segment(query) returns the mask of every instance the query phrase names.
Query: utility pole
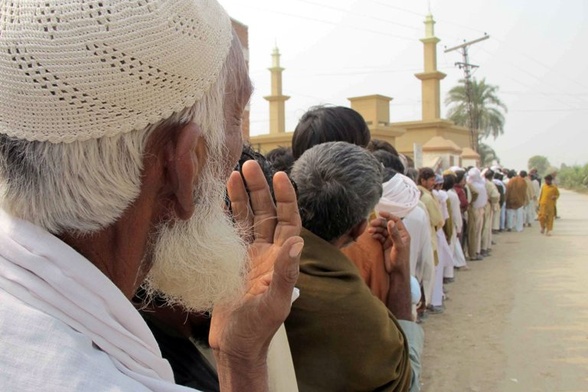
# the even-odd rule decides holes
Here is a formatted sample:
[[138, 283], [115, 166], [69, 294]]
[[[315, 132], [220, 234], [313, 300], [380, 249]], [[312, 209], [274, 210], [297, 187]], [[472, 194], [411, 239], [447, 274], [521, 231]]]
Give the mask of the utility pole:
[[455, 65], [464, 70], [464, 75], [466, 95], [467, 102], [466, 102], [468, 113], [468, 127], [470, 132], [471, 142], [471, 146], [474, 151], [478, 152], [478, 131], [474, 123], [473, 101], [471, 79], [471, 70], [479, 67], [469, 63], [468, 48], [472, 45], [481, 41], [488, 39], [489, 35], [486, 34], [482, 37], [445, 50], [444, 54], [455, 50], [459, 50], [463, 58], [463, 62], [456, 62]]

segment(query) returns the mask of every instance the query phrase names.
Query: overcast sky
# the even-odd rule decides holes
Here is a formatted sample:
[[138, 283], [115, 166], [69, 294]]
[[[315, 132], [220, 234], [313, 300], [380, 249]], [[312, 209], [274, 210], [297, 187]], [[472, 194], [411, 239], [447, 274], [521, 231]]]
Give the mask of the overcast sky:
[[[438, 69], [448, 75], [441, 83], [442, 99], [464, 74], [453, 63], [463, 60], [458, 52], [443, 53], [444, 49], [489, 34], [490, 38], [470, 47], [470, 63], [479, 65], [474, 74], [477, 79], [486, 78], [487, 83], [499, 86], [499, 96], [508, 107], [504, 135], [495, 140], [487, 141], [496, 151], [503, 165], [522, 170], [532, 155], [545, 155], [553, 165], [588, 163], [588, 32], [588, 2], [584, 0], [549, 1], [545, 0], [432, 0], [430, 7], [436, 23], [434, 32], [441, 41], [438, 45]], [[430, 4], [426, 0], [405, 1], [393, 0], [219, 0], [231, 16], [249, 26], [250, 74], [256, 89], [251, 101], [251, 135], [269, 133], [269, 104], [262, 97], [270, 94], [270, 79], [271, 53], [276, 42], [282, 54], [281, 63], [284, 69], [283, 93], [292, 97], [286, 102], [287, 130], [292, 131], [301, 115], [311, 106], [318, 104], [349, 105], [348, 97], [378, 94], [394, 97], [391, 106], [391, 122], [421, 120], [420, 82], [413, 75], [423, 70], [423, 50], [420, 38], [424, 37], [424, 19]], [[442, 117], [448, 109], [442, 104]]]

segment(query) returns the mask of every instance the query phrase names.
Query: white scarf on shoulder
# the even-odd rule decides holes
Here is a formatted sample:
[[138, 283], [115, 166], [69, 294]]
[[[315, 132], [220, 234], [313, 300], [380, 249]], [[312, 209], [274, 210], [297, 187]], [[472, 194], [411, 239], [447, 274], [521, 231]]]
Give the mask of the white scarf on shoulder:
[[[59, 320], [90, 339], [98, 348], [109, 356], [117, 370], [152, 390], [169, 391], [185, 389], [175, 384], [170, 364], [163, 358], [151, 332], [131, 303], [115, 285], [87, 259], [52, 234], [28, 222], [15, 218], [0, 209], [0, 291], [4, 291], [33, 308]], [[26, 361], [34, 362], [34, 358], [20, 358]], [[62, 364], [48, 364], [48, 366], [65, 366]], [[73, 370], [76, 364], [71, 364]]]

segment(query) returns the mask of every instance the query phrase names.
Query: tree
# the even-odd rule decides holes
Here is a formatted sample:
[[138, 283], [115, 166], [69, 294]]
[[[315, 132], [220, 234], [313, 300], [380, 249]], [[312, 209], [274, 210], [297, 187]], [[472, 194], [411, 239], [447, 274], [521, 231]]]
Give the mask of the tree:
[[488, 166], [492, 165], [494, 161], [500, 162], [500, 160], [497, 155], [494, 149], [487, 144], [483, 143], [479, 143], [478, 147], [480, 158], [481, 166]]
[[[506, 105], [497, 97], [498, 86], [491, 85], [486, 83], [485, 78], [480, 81], [473, 79], [470, 83], [471, 89], [472, 107], [471, 124], [476, 136], [475, 143], [475, 147], [479, 146], [482, 139], [488, 138], [491, 136], [495, 139], [504, 133], [504, 129], [505, 119], [504, 114], [508, 111]], [[469, 126], [470, 116], [468, 102], [467, 86], [465, 79], [461, 79], [459, 85], [455, 86], [449, 91], [445, 100], [445, 105], [451, 105], [447, 114], [448, 118], [458, 125], [465, 126]]]
[[539, 175], [542, 177], [547, 174], [547, 172], [550, 166], [551, 166], [548, 160], [545, 156], [536, 155], [529, 158], [528, 163], [528, 169], [530, 170], [534, 168], [536, 168]]

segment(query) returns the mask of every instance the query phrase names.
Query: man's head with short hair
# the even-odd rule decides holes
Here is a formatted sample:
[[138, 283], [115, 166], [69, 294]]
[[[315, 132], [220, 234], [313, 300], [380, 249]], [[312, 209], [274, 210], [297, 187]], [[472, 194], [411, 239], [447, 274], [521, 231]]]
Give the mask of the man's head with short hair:
[[458, 184], [463, 185], [465, 182], [465, 176], [466, 172], [463, 170], [457, 170], [455, 171], [456, 179], [456, 184]]
[[329, 142], [316, 145], [308, 150], [295, 162], [291, 175], [298, 188], [298, 201], [303, 227], [325, 240], [331, 242], [337, 241], [355, 227], [365, 221], [382, 195], [382, 166], [368, 151], [358, 146], [344, 142]]
[[268, 152], [266, 155], [267, 160], [272, 164], [274, 170], [279, 171], [283, 171], [289, 174], [294, 163], [294, 159], [291, 147], [284, 147], [280, 146]]
[[425, 188], [429, 190], [433, 189], [435, 185], [436, 175], [432, 168], [426, 167], [422, 167], [424, 168], [420, 168], [418, 174], [417, 185], [423, 186]]
[[409, 178], [418, 185], [418, 174], [419, 174], [418, 170], [413, 167], [410, 167], [407, 169], [406, 176]]
[[390, 143], [384, 140], [380, 139], [371, 139], [367, 147], [368, 151], [374, 152], [379, 150], [383, 150], [388, 152], [397, 157], [399, 157], [399, 155], [395, 147]]
[[370, 133], [366, 123], [362, 116], [356, 111], [347, 107], [337, 106], [318, 106], [310, 109], [303, 115], [295, 129], [292, 139], [292, 148], [294, 159], [298, 159], [305, 151], [314, 146], [321, 143], [337, 141], [343, 141], [363, 147], [367, 146], [370, 140]]
[[[167, 299], [183, 303], [187, 308], [204, 310], [241, 287], [245, 249], [239, 236], [222, 207], [226, 180], [241, 151], [241, 115], [251, 93], [251, 86], [239, 41], [233, 33], [228, 15], [215, 0], [178, 0], [172, 8], [159, 0], [141, 4], [134, 2], [102, 2], [98, 11], [81, 5], [73, 8], [70, 1], [39, 2], [38, 8], [21, 6], [22, 0], [3, 5], [0, 59], [4, 72], [0, 84], [0, 206], [12, 215], [31, 222], [60, 237], [92, 262], [121, 263], [119, 255], [100, 258], [95, 254], [114, 251], [100, 244], [122, 241], [120, 248], [134, 247], [124, 259], [125, 267], [103, 266], [108, 273], [125, 269], [124, 273], [107, 275], [129, 298], [148, 272], [148, 287], [162, 292]], [[76, 23], [52, 17], [38, 18], [37, 13], [60, 15], [67, 11]], [[127, 233], [125, 240], [116, 236]]]
[[443, 189], [447, 191], [451, 189], [455, 186], [456, 182], [456, 177], [455, 173], [451, 172], [444, 172], [443, 177], [444, 182], [443, 183]]
[[525, 170], [521, 170], [519, 173], [519, 174], [522, 178], [526, 178], [528, 175], [528, 174]]
[[494, 171], [490, 170], [492, 169], [487, 169], [484, 173], [484, 177], [488, 180], [492, 180], [494, 177]]
[[386, 150], [381, 149], [379, 150], [372, 151], [372, 153], [377, 160], [386, 168], [392, 169], [397, 172], [404, 173], [405, 169], [403, 164], [399, 157], [399, 156], [393, 154]]

